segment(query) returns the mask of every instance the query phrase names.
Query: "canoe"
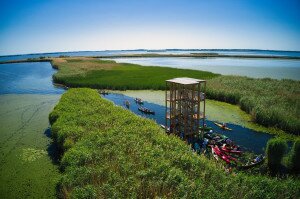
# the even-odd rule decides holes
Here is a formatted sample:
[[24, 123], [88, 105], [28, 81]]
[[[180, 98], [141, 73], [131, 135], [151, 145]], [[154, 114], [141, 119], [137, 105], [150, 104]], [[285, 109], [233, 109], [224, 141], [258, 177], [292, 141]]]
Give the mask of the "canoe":
[[223, 127], [223, 125], [219, 123], [215, 122], [213, 123], [222, 129], [225, 130], [231, 130], [229, 131], [233, 130], [227, 127]]
[[254, 162], [253, 161], [248, 164], [243, 165], [238, 168], [241, 169], [248, 169], [254, 167], [263, 163], [265, 159], [265, 156], [261, 155], [256, 158], [260, 157], [258, 161]]
[[104, 95], [108, 95], [109, 94], [108, 91], [103, 90], [99, 92], [101, 93], [100, 94]]
[[127, 99], [125, 102], [125, 105], [128, 109], [130, 107], [130, 103]]
[[143, 104], [144, 103], [142, 99], [138, 98], [135, 98], [134, 101], [139, 104]]
[[149, 114], [155, 114], [155, 112], [147, 108], [143, 107], [139, 107], [138, 110], [144, 113]]

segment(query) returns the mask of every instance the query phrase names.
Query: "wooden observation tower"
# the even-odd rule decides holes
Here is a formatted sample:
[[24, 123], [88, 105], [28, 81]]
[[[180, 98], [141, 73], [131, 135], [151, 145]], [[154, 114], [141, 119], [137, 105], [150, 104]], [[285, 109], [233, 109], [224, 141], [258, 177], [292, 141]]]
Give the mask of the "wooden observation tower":
[[200, 125], [204, 127], [205, 119], [205, 99], [206, 81], [197, 79], [189, 78], [173, 78], [175, 79], [166, 80], [166, 121], [165, 126], [166, 132], [172, 133], [177, 135], [186, 140], [194, 139], [195, 135], [199, 135], [199, 127]]

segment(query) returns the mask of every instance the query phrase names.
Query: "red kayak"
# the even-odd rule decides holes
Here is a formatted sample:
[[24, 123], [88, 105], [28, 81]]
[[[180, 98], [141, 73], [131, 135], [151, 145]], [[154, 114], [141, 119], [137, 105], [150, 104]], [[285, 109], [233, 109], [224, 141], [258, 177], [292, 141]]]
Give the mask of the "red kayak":
[[243, 151], [239, 151], [235, 149], [228, 149], [227, 147], [223, 146], [222, 145], [221, 150], [224, 152], [238, 154], [240, 155], [242, 152]]
[[216, 155], [217, 155], [223, 160], [227, 163], [229, 164], [230, 163], [230, 159], [224, 154], [223, 154], [217, 146], [213, 147], [212, 148], [212, 149]]

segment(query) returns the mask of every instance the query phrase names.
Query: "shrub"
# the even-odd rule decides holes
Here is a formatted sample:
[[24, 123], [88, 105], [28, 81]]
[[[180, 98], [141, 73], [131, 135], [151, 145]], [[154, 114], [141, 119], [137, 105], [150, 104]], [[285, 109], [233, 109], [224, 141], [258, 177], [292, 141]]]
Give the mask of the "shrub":
[[294, 172], [298, 174], [300, 173], [300, 139], [299, 139], [295, 141], [291, 150], [289, 157], [289, 166], [293, 173]]
[[275, 139], [270, 139], [267, 144], [266, 152], [268, 164], [269, 169], [273, 172], [275, 172], [279, 170], [283, 156], [287, 150], [287, 143], [283, 139], [277, 138], [273, 138]]

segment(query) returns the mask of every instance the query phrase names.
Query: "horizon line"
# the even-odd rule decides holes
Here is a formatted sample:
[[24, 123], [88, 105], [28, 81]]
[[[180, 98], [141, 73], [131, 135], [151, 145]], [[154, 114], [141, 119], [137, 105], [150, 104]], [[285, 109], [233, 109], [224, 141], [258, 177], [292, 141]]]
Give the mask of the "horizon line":
[[45, 52], [24, 53], [18, 54], [12, 54], [0, 55], [0, 57], [18, 56], [31, 55], [53, 54], [62, 53], [68, 53], [87, 52], [96, 52], [115, 51], [166, 51], [175, 50], [182, 51], [180, 50], [193, 51], [199, 51], [212, 50], [235, 51], [244, 51], [242, 50], [251, 51], [265, 51], [284, 52], [300, 52], [300, 51], [296, 50], [288, 50], [268, 49], [251, 49], [244, 48], [246, 49], [240, 48], [215, 48], [172, 48], [152, 49], [148, 49], [144, 48], [140, 49], [138, 48], [136, 49], [118, 49], [94, 50], [83, 50], [65, 51]]

